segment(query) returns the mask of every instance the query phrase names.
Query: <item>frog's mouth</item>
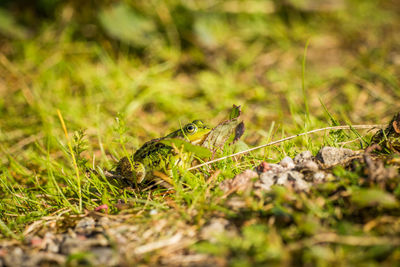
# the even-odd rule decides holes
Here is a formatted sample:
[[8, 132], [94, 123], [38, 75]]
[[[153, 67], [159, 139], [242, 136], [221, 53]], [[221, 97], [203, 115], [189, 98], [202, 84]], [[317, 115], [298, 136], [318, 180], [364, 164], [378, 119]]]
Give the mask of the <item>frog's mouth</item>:
[[211, 131], [211, 128], [210, 131], [206, 134], [203, 135], [202, 138], [195, 140], [191, 141], [191, 143], [195, 145], [199, 145], [203, 144], [203, 143]]

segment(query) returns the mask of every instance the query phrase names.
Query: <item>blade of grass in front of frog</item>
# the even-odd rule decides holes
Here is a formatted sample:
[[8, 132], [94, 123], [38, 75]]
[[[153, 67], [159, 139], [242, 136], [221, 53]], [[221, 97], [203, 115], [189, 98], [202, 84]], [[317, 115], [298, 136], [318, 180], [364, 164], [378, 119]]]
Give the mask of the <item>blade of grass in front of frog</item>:
[[213, 128], [207, 136], [202, 145], [202, 146], [207, 148], [211, 150], [214, 155], [217, 151], [222, 150], [226, 142], [230, 140], [230, 144], [235, 143], [243, 134], [245, 129], [243, 121], [238, 121], [241, 114], [241, 110], [240, 106], [233, 105], [232, 109], [229, 116], [229, 120], [223, 121]]
[[155, 177], [159, 178], [165, 182], [166, 182], [171, 185], [175, 184], [174, 183], [173, 181], [169, 176], [162, 172], [161, 171], [153, 170], [152, 172]]
[[241, 123], [241, 122], [236, 119], [232, 119], [232, 120], [225, 121], [220, 123], [219, 125], [212, 129], [206, 138], [202, 145], [202, 146], [207, 148], [215, 152], [223, 147], [224, 145], [228, 140], [235, 132], [236, 127]]
[[210, 150], [205, 147], [192, 144], [182, 139], [176, 138], [168, 138], [161, 141], [160, 142], [166, 145], [171, 146], [175, 145], [175, 147], [179, 148], [183, 147], [184, 152], [191, 152], [196, 156], [200, 158], [207, 158], [211, 157], [212, 153]]

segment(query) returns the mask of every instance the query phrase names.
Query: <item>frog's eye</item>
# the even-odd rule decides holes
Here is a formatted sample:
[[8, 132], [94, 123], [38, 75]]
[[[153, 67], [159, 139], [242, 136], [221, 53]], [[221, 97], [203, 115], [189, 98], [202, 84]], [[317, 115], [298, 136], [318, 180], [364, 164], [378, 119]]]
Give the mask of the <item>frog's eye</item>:
[[197, 128], [197, 126], [195, 124], [191, 123], [192, 124], [188, 124], [185, 128], [186, 132], [191, 133], [192, 133], [196, 132]]

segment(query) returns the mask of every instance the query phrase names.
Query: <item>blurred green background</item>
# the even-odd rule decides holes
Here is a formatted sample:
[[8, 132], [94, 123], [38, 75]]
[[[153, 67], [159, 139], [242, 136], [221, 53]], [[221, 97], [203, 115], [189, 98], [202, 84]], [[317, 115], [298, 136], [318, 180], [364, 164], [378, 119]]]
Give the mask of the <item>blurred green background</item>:
[[[10, 115], [48, 121], [56, 108], [60, 108], [70, 122], [79, 127], [89, 127], [96, 122], [108, 123], [118, 111], [124, 113], [135, 130], [151, 131], [151, 125], [162, 125], [170, 122], [171, 117], [176, 120], [201, 116], [208, 120], [231, 107], [232, 103], [242, 104], [247, 117], [259, 127], [266, 128], [272, 120], [287, 124], [304, 124], [305, 104], [309, 105], [310, 115], [321, 120], [324, 114], [320, 101], [324, 103], [330, 112], [342, 119], [354, 123], [375, 122], [390, 114], [398, 107], [399, 87], [399, 5], [394, 1], [308, 1], [304, 0], [266, 1], [62, 1], [55, 0], [22, 1], [3, 0], [0, 7], [0, 50], [11, 66], [2, 61], [1, 110]], [[307, 41], [309, 41], [305, 75], [305, 93], [309, 103], [305, 103], [302, 88], [302, 59]], [[33, 109], [28, 115], [23, 104], [30, 104]], [[20, 89], [21, 78], [27, 86], [26, 90]]]
[[[255, 0], [241, 1], [156, 1], [62, 1], [56, 0], [22, 1], [3, 0], [0, 5], [0, 138], [4, 152], [15, 157], [17, 161], [32, 161], [33, 153], [39, 153], [32, 140], [42, 142], [42, 147], [52, 148], [55, 140], [63, 135], [56, 111], [61, 110], [70, 132], [84, 128], [89, 138], [89, 152], [103, 163], [108, 160], [107, 155], [121, 156], [121, 149], [115, 142], [115, 118], [119, 115], [126, 123], [129, 151], [136, 148], [145, 140], [155, 137], [192, 119], [203, 119], [213, 125], [225, 117], [232, 104], [242, 105], [247, 126], [246, 141], [252, 145], [268, 141], [271, 123], [280, 134], [293, 133], [332, 124], [328, 112], [341, 123], [366, 124], [386, 122], [399, 108], [400, 44], [400, 6], [396, 1], [312, 0], [260, 1]], [[10, 161], [4, 157], [2, 163]]]

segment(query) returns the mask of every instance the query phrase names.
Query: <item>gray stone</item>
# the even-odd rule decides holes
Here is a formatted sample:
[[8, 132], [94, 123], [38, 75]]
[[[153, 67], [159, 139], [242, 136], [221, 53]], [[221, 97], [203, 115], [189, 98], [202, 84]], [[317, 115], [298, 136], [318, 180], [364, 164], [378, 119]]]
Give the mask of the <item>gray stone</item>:
[[295, 165], [293, 161], [290, 157], [287, 156], [285, 157], [280, 161], [279, 165], [286, 169], [292, 169], [296, 166]]
[[317, 163], [311, 160], [307, 160], [309, 161], [304, 161], [297, 164], [295, 169], [302, 172], [317, 172], [319, 169], [319, 167]]
[[200, 232], [200, 236], [202, 239], [207, 240], [211, 242], [218, 242], [217, 237], [221, 235], [229, 224], [229, 221], [225, 219], [221, 218], [212, 218], [209, 223], [202, 228]]
[[79, 234], [84, 234], [88, 235], [92, 233], [95, 227], [95, 220], [91, 217], [85, 217], [78, 222], [75, 228], [75, 231]]
[[324, 182], [326, 177], [326, 173], [322, 171], [317, 171], [319, 172], [314, 173], [313, 177], [313, 181], [318, 183], [319, 182]]
[[323, 147], [318, 153], [316, 157], [316, 159], [320, 162], [327, 168], [329, 168], [344, 162], [344, 161], [353, 156], [356, 154], [353, 150], [344, 148], [327, 147]]
[[296, 155], [293, 160], [294, 160], [294, 163], [297, 164], [308, 161], [311, 161], [312, 159], [312, 155], [311, 151], [307, 151], [309, 150], [305, 151], [304, 151]]
[[270, 165], [269, 163], [270, 170], [266, 171], [270, 173], [275, 173], [284, 171], [286, 169], [284, 168], [279, 164], [275, 164], [271, 163]]
[[302, 179], [298, 179], [294, 185], [295, 190], [306, 191], [310, 188], [310, 184], [304, 180]]
[[276, 175], [275, 180], [275, 184], [285, 186], [287, 184], [288, 178], [288, 173], [290, 172], [286, 171], [281, 173], [280, 173]]
[[261, 189], [269, 191], [271, 188], [271, 187], [275, 182], [274, 178], [275, 174], [270, 172], [265, 172], [260, 175], [260, 183], [257, 184]]
[[295, 171], [289, 171], [287, 177], [287, 181], [285, 185], [287, 186], [292, 185], [294, 189], [299, 190], [308, 190], [309, 188], [309, 184], [304, 180], [304, 176], [302, 173]]
[[281, 172], [275, 172], [269, 171], [264, 173], [260, 175], [260, 181], [257, 185], [260, 189], [268, 191], [271, 190], [271, 186], [275, 184], [278, 185], [288, 187], [292, 187], [297, 190], [308, 190], [310, 186], [304, 179], [304, 175], [297, 171], [290, 170], [286, 170]]

